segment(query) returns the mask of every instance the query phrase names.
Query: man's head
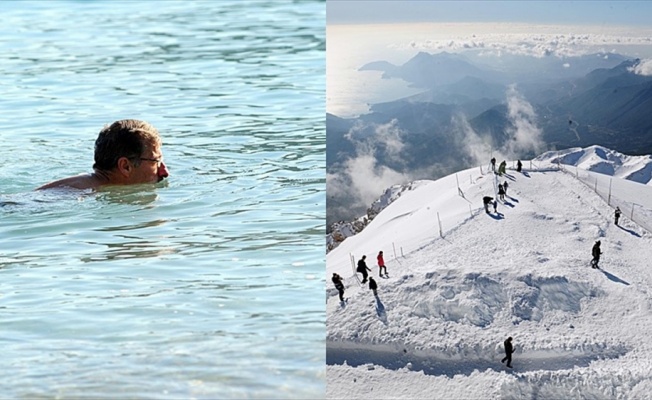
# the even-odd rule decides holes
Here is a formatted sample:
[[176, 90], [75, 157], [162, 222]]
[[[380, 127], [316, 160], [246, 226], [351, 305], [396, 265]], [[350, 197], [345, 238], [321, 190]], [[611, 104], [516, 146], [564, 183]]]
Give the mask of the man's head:
[[161, 141], [158, 131], [151, 125], [144, 121], [129, 119], [114, 122], [101, 130], [95, 143], [95, 151], [93, 168], [98, 171], [112, 174], [122, 183], [127, 184], [150, 183], [158, 182], [168, 176], [168, 171], [162, 160]]

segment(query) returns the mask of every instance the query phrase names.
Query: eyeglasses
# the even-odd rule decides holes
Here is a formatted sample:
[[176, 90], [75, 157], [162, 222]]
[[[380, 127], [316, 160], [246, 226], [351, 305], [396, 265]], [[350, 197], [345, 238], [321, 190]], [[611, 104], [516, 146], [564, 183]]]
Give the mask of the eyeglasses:
[[162, 162], [162, 157], [160, 158], [145, 158], [139, 157], [139, 160], [145, 161], [156, 162], [158, 167], [159, 166], [160, 166]]

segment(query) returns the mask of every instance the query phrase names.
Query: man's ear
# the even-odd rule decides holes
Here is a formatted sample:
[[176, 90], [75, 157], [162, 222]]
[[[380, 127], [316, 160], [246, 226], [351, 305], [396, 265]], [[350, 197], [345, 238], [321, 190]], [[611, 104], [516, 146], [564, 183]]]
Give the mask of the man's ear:
[[117, 164], [117, 169], [119, 173], [123, 176], [128, 177], [131, 173], [134, 167], [133, 166], [130, 160], [126, 157], [122, 157], [118, 159]]

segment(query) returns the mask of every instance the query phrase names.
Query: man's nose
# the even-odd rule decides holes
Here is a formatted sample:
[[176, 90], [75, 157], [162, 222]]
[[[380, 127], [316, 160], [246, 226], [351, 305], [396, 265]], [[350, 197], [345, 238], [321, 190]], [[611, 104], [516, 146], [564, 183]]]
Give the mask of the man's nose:
[[169, 173], [165, 164], [164, 163], [162, 161], [158, 169], [157, 174], [159, 178], [165, 178], [169, 176]]

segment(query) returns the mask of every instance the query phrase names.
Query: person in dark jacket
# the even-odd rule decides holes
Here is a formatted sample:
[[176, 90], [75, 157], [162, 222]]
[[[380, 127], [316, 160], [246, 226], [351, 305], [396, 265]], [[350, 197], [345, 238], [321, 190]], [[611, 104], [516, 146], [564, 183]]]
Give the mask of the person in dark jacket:
[[495, 168], [496, 160], [497, 159], [493, 158], [491, 160], [491, 166], [492, 172], [495, 172]]
[[522, 164], [520, 160], [517, 160], [517, 172], [521, 172], [522, 168]]
[[506, 174], [506, 162], [504, 159], [500, 164], [498, 170], [498, 175]]
[[376, 295], [377, 297], [377, 285], [375, 281], [372, 277], [369, 277], [369, 289], [371, 289], [375, 297]]
[[618, 206], [617, 208], [616, 206], [615, 215], [614, 213], [615, 219], [615, 225], [618, 225], [618, 221], [621, 215], [621, 211]]
[[381, 276], [382, 278], [383, 272], [383, 268], [385, 272], [385, 275], [389, 275], [387, 274], [387, 270], [384, 261], [383, 255], [383, 251], [379, 251], [377, 258], [377, 260], [379, 268], [379, 276]]
[[504, 193], [506, 195], [507, 195], [508, 183], [506, 180], [503, 185]]
[[508, 368], [512, 368], [511, 364], [512, 358], [512, 353], [514, 352], [512, 342], [512, 338], [510, 335], [504, 342], [504, 347], [506, 356], [501, 360], [501, 363], [505, 363], [505, 361], [507, 361], [506, 365]]
[[504, 188], [502, 184], [499, 184], [498, 187], [498, 194], [501, 201], [504, 201], [505, 192]]
[[493, 198], [489, 196], [484, 196], [483, 198], [483, 202], [486, 213], [489, 213], [489, 204], [491, 204], [493, 200]]
[[365, 260], [367, 255], [363, 255], [361, 259], [358, 261], [357, 268], [357, 272], [362, 274], [363, 278], [362, 282], [363, 284], [367, 282], [367, 278], [368, 276], [367, 271], [371, 271], [367, 266]]
[[338, 290], [339, 294], [339, 298], [341, 302], [344, 302], [344, 285], [342, 281], [342, 277], [338, 274], [337, 273], [333, 273], [332, 280], [336, 289]]
[[592, 254], [593, 258], [591, 262], [592, 268], [599, 268], [598, 264], [599, 262], [600, 256], [602, 253], [600, 249], [600, 244], [602, 243], [598, 240], [599, 241], [596, 241], [592, 249]]

